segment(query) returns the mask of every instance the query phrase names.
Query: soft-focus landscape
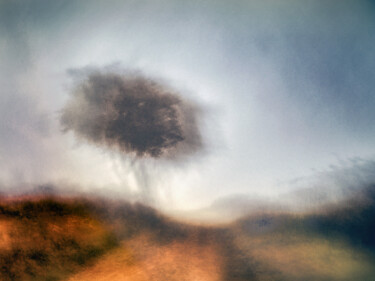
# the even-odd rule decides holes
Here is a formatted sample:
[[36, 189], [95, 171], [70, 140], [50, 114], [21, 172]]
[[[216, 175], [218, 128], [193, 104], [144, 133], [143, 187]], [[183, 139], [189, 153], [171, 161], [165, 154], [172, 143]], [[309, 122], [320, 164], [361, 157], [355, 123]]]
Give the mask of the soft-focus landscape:
[[281, 280], [372, 280], [375, 275], [375, 191], [373, 187], [367, 189], [361, 197], [355, 197], [339, 204], [332, 204], [312, 213], [260, 213], [241, 218], [233, 222], [216, 226], [190, 223], [181, 223], [139, 203], [130, 204], [124, 201], [95, 198], [27, 195], [2, 198], [0, 208], [0, 279], [5, 281], [30, 280], [46, 281], [59, 280], [71, 281], [150, 280]]
[[375, 281], [375, 0], [18, 0], [0, 0], [0, 281]]

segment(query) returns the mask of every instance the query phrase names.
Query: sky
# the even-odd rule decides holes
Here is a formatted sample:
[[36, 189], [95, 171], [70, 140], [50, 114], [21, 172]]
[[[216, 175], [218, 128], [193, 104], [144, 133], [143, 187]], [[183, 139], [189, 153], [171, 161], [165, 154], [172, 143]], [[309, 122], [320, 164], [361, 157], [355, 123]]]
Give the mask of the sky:
[[[375, 2], [368, 0], [299, 1], [295, 0], [175, 1], [170, 0], [150, 1], [49, 1], [45, 0], [15, 1], [0, 0], [0, 187], [3, 192], [32, 189], [36, 186], [50, 185], [65, 189], [119, 196], [131, 200], [143, 200], [162, 209], [183, 211], [202, 208], [228, 200], [236, 205], [236, 198], [253, 200], [274, 200], [291, 204], [298, 195], [327, 192], [336, 198], [345, 190], [374, 183], [375, 151], [375, 79]], [[61, 117], [74, 92], [92, 72], [117, 74], [134, 72], [168, 86], [183, 100], [187, 100], [199, 108], [199, 135], [202, 139], [202, 148], [177, 159], [139, 158], [81, 138], [71, 130], [64, 130]]]

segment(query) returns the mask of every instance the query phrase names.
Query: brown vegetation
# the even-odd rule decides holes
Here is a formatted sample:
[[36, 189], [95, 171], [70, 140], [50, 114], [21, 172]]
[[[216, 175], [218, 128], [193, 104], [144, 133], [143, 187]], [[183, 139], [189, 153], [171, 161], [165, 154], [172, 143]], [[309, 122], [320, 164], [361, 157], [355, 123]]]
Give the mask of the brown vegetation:
[[[340, 213], [347, 213], [344, 208], [324, 215], [304, 215], [296, 216], [284, 214], [258, 215], [245, 218], [229, 225], [208, 227], [185, 224], [169, 219], [151, 208], [138, 204], [98, 199], [77, 198], [73, 199], [35, 197], [17, 198], [0, 202], [0, 280], [9, 281], [92, 281], [134, 281], [145, 280], [176, 281], [193, 280], [206, 281], [289, 280], [370, 280], [374, 274], [374, 259], [370, 241], [360, 233], [353, 236], [358, 223], [336, 218]], [[366, 226], [372, 226], [373, 217], [361, 215], [361, 229]], [[358, 241], [363, 241], [364, 248], [359, 246]], [[341, 231], [339, 236], [336, 229]]]

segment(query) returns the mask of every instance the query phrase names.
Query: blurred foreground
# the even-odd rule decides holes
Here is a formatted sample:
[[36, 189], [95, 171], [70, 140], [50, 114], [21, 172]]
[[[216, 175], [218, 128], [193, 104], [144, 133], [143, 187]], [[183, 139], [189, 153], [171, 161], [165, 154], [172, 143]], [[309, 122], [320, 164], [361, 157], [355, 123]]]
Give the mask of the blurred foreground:
[[279, 213], [255, 214], [226, 225], [209, 226], [181, 223], [169, 218], [146, 206], [124, 202], [99, 199], [33, 196], [25, 197], [2, 198], [0, 206], [0, 280], [64, 281], [163, 280], [234, 280], [372, 280], [375, 275], [375, 219], [374, 190], [369, 188], [362, 199], [355, 198], [334, 206], [327, 206], [319, 212], [304, 214]]

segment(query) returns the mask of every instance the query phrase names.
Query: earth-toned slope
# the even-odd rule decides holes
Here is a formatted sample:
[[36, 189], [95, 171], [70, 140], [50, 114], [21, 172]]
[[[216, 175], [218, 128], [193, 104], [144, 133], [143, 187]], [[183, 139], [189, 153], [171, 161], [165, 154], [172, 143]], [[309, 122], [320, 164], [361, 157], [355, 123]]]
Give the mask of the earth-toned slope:
[[0, 280], [9, 281], [28, 280], [26, 281], [80, 280], [221, 280], [223, 263], [220, 251], [211, 229], [181, 224], [163, 217], [151, 208], [137, 204], [104, 200], [91, 200], [79, 198], [72, 199], [52, 198], [48, 199], [37, 197], [20, 198], [4, 201], [0, 204]]
[[90, 281], [135, 281], [140, 280], [181, 281], [185, 280], [210, 281], [283, 280], [287, 281], [322, 280], [372, 280], [375, 275], [375, 264], [373, 228], [374, 222], [374, 205], [369, 194], [367, 202], [360, 201], [327, 208], [322, 212], [310, 214], [284, 214], [278, 213], [253, 215], [224, 226], [196, 226], [167, 218], [151, 208], [139, 204], [99, 199], [75, 198], [65, 199], [56, 197], [47, 199], [42, 197], [16, 198], [0, 201], [0, 280], [9, 281]]
[[234, 237], [234, 242], [237, 249], [241, 252], [249, 267], [255, 271], [255, 278], [250, 280], [283, 280], [287, 281], [308, 280], [336, 280], [345, 281], [355, 280], [368, 281], [372, 280], [375, 275], [375, 261], [373, 255], [365, 251], [353, 247], [345, 241], [341, 240], [329, 239], [320, 235], [307, 235], [302, 233], [291, 231], [273, 231], [269, 233], [257, 234], [250, 235], [243, 231], [238, 231]]
[[54, 200], [36, 199], [24, 201], [15, 201], [4, 203], [0, 206], [0, 280], [6, 281], [29, 280], [60, 280], [79, 270], [86, 264], [91, 262], [108, 250], [116, 246], [117, 241], [104, 225], [88, 213], [81, 204], [62, 202]]

